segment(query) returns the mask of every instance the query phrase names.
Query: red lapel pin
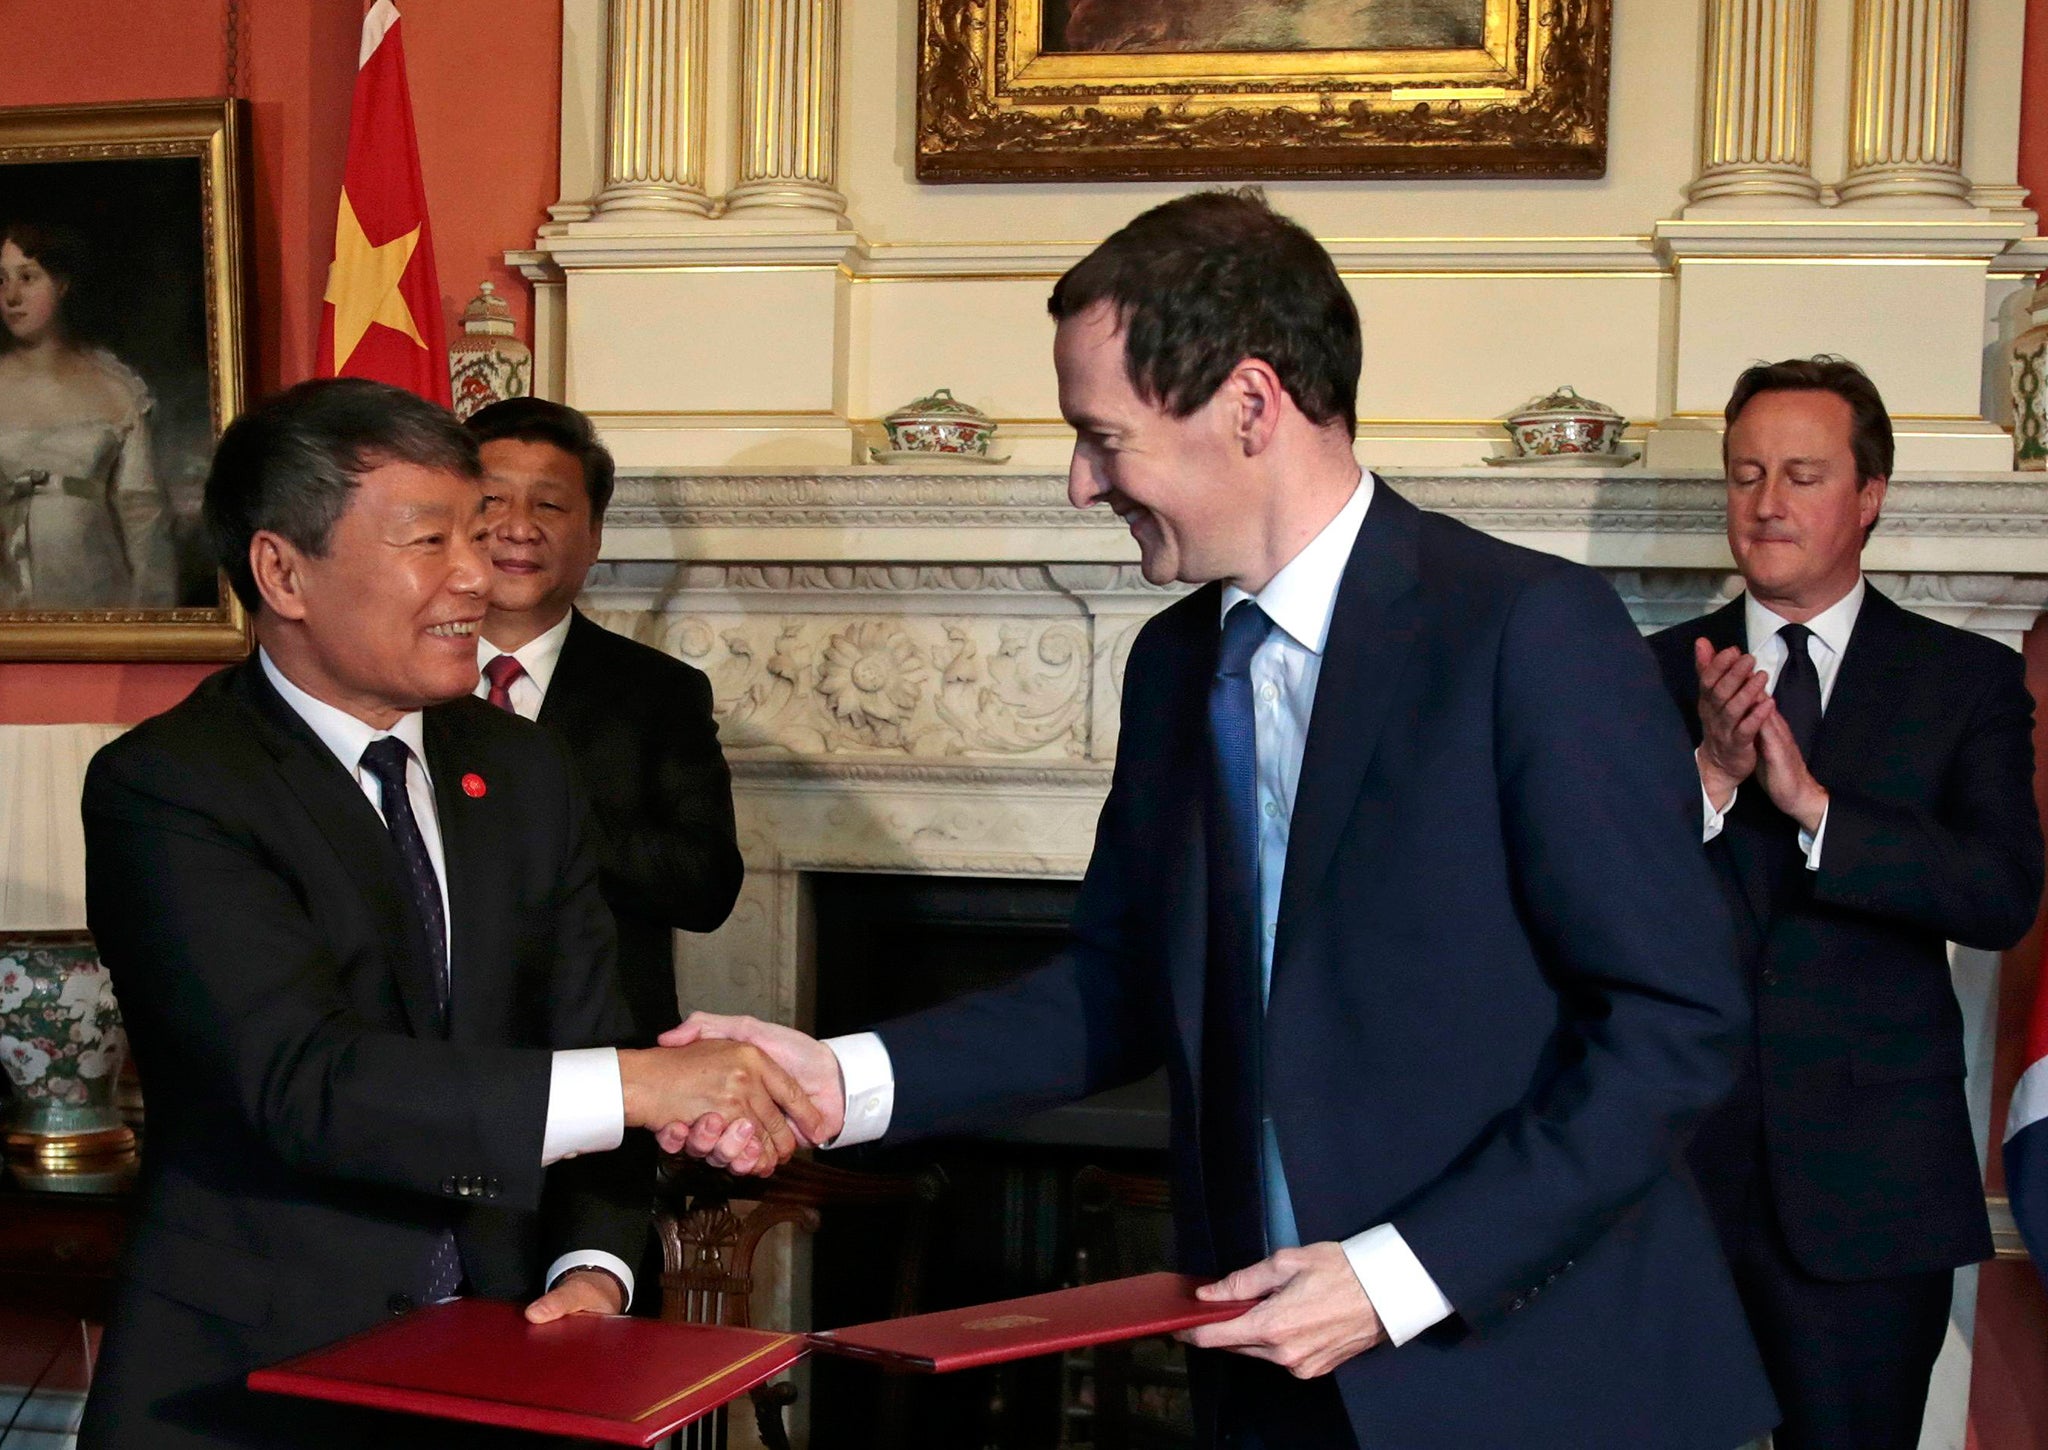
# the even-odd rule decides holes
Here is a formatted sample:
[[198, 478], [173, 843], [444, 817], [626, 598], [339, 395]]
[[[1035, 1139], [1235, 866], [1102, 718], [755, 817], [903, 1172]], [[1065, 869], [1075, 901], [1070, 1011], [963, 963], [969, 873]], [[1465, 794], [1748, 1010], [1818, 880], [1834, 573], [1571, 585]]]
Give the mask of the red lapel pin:
[[483, 798], [487, 793], [488, 788], [484, 778], [475, 773], [466, 773], [461, 779], [461, 786], [464, 792], [472, 798]]

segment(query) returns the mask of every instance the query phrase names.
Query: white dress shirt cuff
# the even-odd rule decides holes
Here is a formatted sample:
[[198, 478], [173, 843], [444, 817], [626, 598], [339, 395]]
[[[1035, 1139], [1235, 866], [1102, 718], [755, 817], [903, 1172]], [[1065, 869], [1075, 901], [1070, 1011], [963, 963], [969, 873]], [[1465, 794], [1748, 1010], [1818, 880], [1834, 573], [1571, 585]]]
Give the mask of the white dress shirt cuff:
[[1454, 1309], [1392, 1224], [1381, 1224], [1343, 1241], [1343, 1250], [1392, 1344], [1399, 1347], [1451, 1314]]
[[1824, 807], [1823, 814], [1818, 826], [1810, 835], [1803, 828], [1799, 834], [1799, 846], [1805, 856], [1805, 863], [1808, 870], [1817, 872], [1820, 868], [1821, 855], [1829, 807]]
[[894, 1089], [893, 1068], [887, 1049], [878, 1035], [868, 1032], [829, 1039], [823, 1044], [833, 1052], [840, 1066], [846, 1109], [843, 1130], [824, 1147], [850, 1147], [878, 1140], [887, 1132], [893, 1112]]
[[543, 1166], [586, 1152], [608, 1151], [618, 1147], [624, 1139], [625, 1123], [622, 1081], [615, 1047], [561, 1050], [553, 1053], [549, 1099], [542, 1151]]
[[619, 1257], [600, 1250], [586, 1249], [566, 1253], [551, 1264], [543, 1281], [546, 1288], [552, 1290], [563, 1275], [576, 1268], [596, 1268], [609, 1272], [618, 1279], [625, 1292], [625, 1302], [620, 1312], [630, 1309], [635, 1291], [634, 1273]]
[[[1739, 793], [1739, 786], [1732, 792], [1726, 808], [1717, 809], [1702, 780], [1701, 793], [1703, 808], [1703, 844], [1713, 841], [1725, 828], [1727, 813], [1732, 810]], [[1697, 767], [1698, 753], [1696, 749], [1695, 758]]]

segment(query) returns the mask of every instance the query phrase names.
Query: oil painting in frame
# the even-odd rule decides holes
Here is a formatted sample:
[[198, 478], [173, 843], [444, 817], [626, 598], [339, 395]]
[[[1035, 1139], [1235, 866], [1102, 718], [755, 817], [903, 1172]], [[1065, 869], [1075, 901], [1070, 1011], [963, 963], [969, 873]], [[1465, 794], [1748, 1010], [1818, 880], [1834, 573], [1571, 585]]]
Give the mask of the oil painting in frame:
[[212, 556], [199, 515], [204, 479], [219, 431], [243, 407], [248, 359], [244, 239], [248, 181], [245, 110], [239, 101], [200, 101], [0, 109], [0, 660], [203, 660], [236, 658], [247, 651], [247, 620]]
[[1356, 177], [1595, 177], [1605, 173], [1612, 0], [921, 0], [916, 175], [931, 182]]

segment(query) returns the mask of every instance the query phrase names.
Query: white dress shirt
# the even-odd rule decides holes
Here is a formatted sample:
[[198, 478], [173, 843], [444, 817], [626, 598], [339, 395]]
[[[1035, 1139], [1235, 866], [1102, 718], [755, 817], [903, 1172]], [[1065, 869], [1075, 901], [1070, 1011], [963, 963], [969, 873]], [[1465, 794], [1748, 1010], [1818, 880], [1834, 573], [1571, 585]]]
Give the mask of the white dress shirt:
[[[259, 650], [260, 664], [273, 687], [355, 779], [381, 820], [384, 816], [381, 784], [362, 764], [362, 754], [372, 742], [389, 735], [408, 746], [406, 793], [440, 887], [451, 992], [457, 991], [452, 935], [453, 916], [438, 814], [424, 752], [424, 724], [421, 712], [403, 714], [389, 731], [380, 730], [301, 689], [284, 674], [265, 650]], [[559, 1050], [552, 1055], [550, 1095], [542, 1149], [543, 1166], [585, 1151], [608, 1151], [620, 1145], [625, 1131], [623, 1093], [616, 1048]], [[545, 1282], [551, 1284], [571, 1267], [603, 1267], [618, 1277], [630, 1302], [635, 1284], [632, 1270], [615, 1255], [593, 1249], [570, 1252], [549, 1268]]]
[[[1816, 669], [1823, 715], [1829, 702], [1836, 677], [1866, 593], [1866, 583], [1860, 573], [1855, 586], [1840, 600], [1805, 623], [1809, 629], [1808, 654]], [[1789, 622], [1746, 593], [1744, 600], [1745, 638], [1748, 650], [1767, 677], [1766, 689], [1773, 693], [1789, 652], [1780, 632]], [[1732, 793], [1725, 807], [1717, 808], [1702, 783], [1705, 842], [1712, 842], [1722, 831], [1741, 788]], [[1826, 809], [1815, 831], [1798, 830], [1798, 843], [1808, 870], [1819, 871], [1827, 818]]]
[[[1252, 656], [1259, 821], [1260, 936], [1262, 993], [1269, 987], [1282, 881], [1298, 782], [1324, 648], [1339, 586], [1376, 485], [1368, 472], [1340, 512], [1255, 597], [1276, 627]], [[1343, 1241], [1344, 1251], [1393, 1344], [1401, 1345], [1451, 1313], [1451, 1305], [1392, 1224], [1380, 1224]], [[893, 1072], [884, 1043], [873, 1033], [863, 1033], [828, 1041], [841, 1066], [847, 1097], [846, 1125], [834, 1147], [873, 1141], [886, 1132], [893, 1108]], [[1267, 1187], [1268, 1235], [1273, 1249], [1300, 1244], [1275, 1134], [1267, 1121], [1260, 1167]], [[1222, 613], [1250, 595], [1232, 586], [1223, 591]]]
[[[515, 713], [528, 720], [536, 720], [541, 709], [573, 617], [573, 609], [553, 626], [510, 653], [520, 662], [523, 673], [513, 681], [508, 690]], [[480, 632], [478, 638], [479, 669], [505, 652], [486, 640]], [[487, 699], [490, 688], [488, 679], [480, 675], [474, 694]]]

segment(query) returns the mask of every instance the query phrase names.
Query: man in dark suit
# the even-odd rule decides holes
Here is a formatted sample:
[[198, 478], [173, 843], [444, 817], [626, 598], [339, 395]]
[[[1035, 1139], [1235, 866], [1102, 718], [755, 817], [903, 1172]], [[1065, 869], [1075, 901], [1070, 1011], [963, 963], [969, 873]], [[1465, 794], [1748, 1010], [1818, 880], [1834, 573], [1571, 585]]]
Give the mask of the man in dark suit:
[[1917, 1445], [1930, 1374], [1944, 1336], [1954, 1268], [1991, 1255], [1981, 1176], [1965, 1102], [1962, 1019], [1950, 980], [1946, 941], [1997, 951], [2018, 941], [2032, 921], [2042, 885], [2042, 840], [2032, 796], [2031, 703], [2015, 651], [1903, 610], [1864, 581], [1860, 553], [1880, 514], [1893, 458], [1892, 428], [1876, 388], [1854, 364], [1826, 357], [1755, 366], [1743, 374], [1726, 409], [1727, 535], [1747, 590], [1720, 611], [1657, 634], [1652, 645], [1695, 740], [1708, 851], [1734, 915], [1741, 963], [1754, 998], [1754, 1036], [1734, 1093], [1697, 1134], [1692, 1163], [1719, 1228], [1785, 1417], [1777, 1450], [1883, 1450]]
[[[1254, 192], [1189, 195], [1142, 215], [1062, 278], [1051, 299], [1062, 410], [1078, 432], [1069, 490], [1078, 507], [1106, 501], [1132, 528], [1148, 580], [1205, 585], [1147, 625], [1129, 656], [1116, 772], [1064, 958], [1031, 977], [829, 1045], [750, 1019], [694, 1017], [669, 1041], [716, 1033], [761, 1042], [845, 1125], [840, 1143], [969, 1129], [1168, 1068], [1178, 1254], [1186, 1270], [1223, 1279], [1208, 1293], [1261, 1301], [1238, 1319], [1192, 1332], [1205, 1443], [1281, 1450], [1668, 1447], [1727, 1450], [1773, 1423], [1771, 1400], [1707, 1219], [1677, 1163], [1688, 1125], [1726, 1091], [1745, 1014], [1723, 907], [1697, 849], [1694, 793], [1677, 720], [1621, 604], [1596, 574], [1419, 511], [1353, 460], [1360, 343], [1357, 313], [1326, 252]], [[714, 1119], [673, 1140], [720, 1160], [731, 1150]]]
[[529, 1319], [625, 1308], [649, 1207], [647, 1138], [625, 1132], [728, 1108], [753, 1126], [767, 1162], [795, 1147], [790, 1123], [819, 1122], [789, 1078], [767, 1061], [613, 1049], [628, 1031], [580, 793], [559, 750], [544, 733], [470, 698], [488, 571], [475, 443], [445, 411], [383, 384], [343, 380], [303, 384], [258, 407], [226, 430], [205, 489], [205, 519], [235, 589], [255, 619], [259, 655], [208, 680], [187, 701], [100, 751], [85, 783], [88, 918], [119, 995], [151, 1108], [138, 1211], [80, 1438], [86, 1449], [449, 1443], [443, 1430], [248, 1393], [246, 1372], [456, 1292], [530, 1298]]
[[719, 747], [708, 679], [684, 662], [596, 625], [573, 606], [601, 546], [603, 517], [613, 489], [613, 460], [581, 412], [546, 400], [519, 397], [482, 408], [466, 424], [481, 446], [494, 578], [481, 637], [479, 695], [542, 725], [562, 743], [592, 801], [601, 889], [619, 931], [619, 970], [638, 1043], [649, 1043], [679, 1020], [672, 931], [714, 931], [729, 914], [743, 879], [727, 767]]

